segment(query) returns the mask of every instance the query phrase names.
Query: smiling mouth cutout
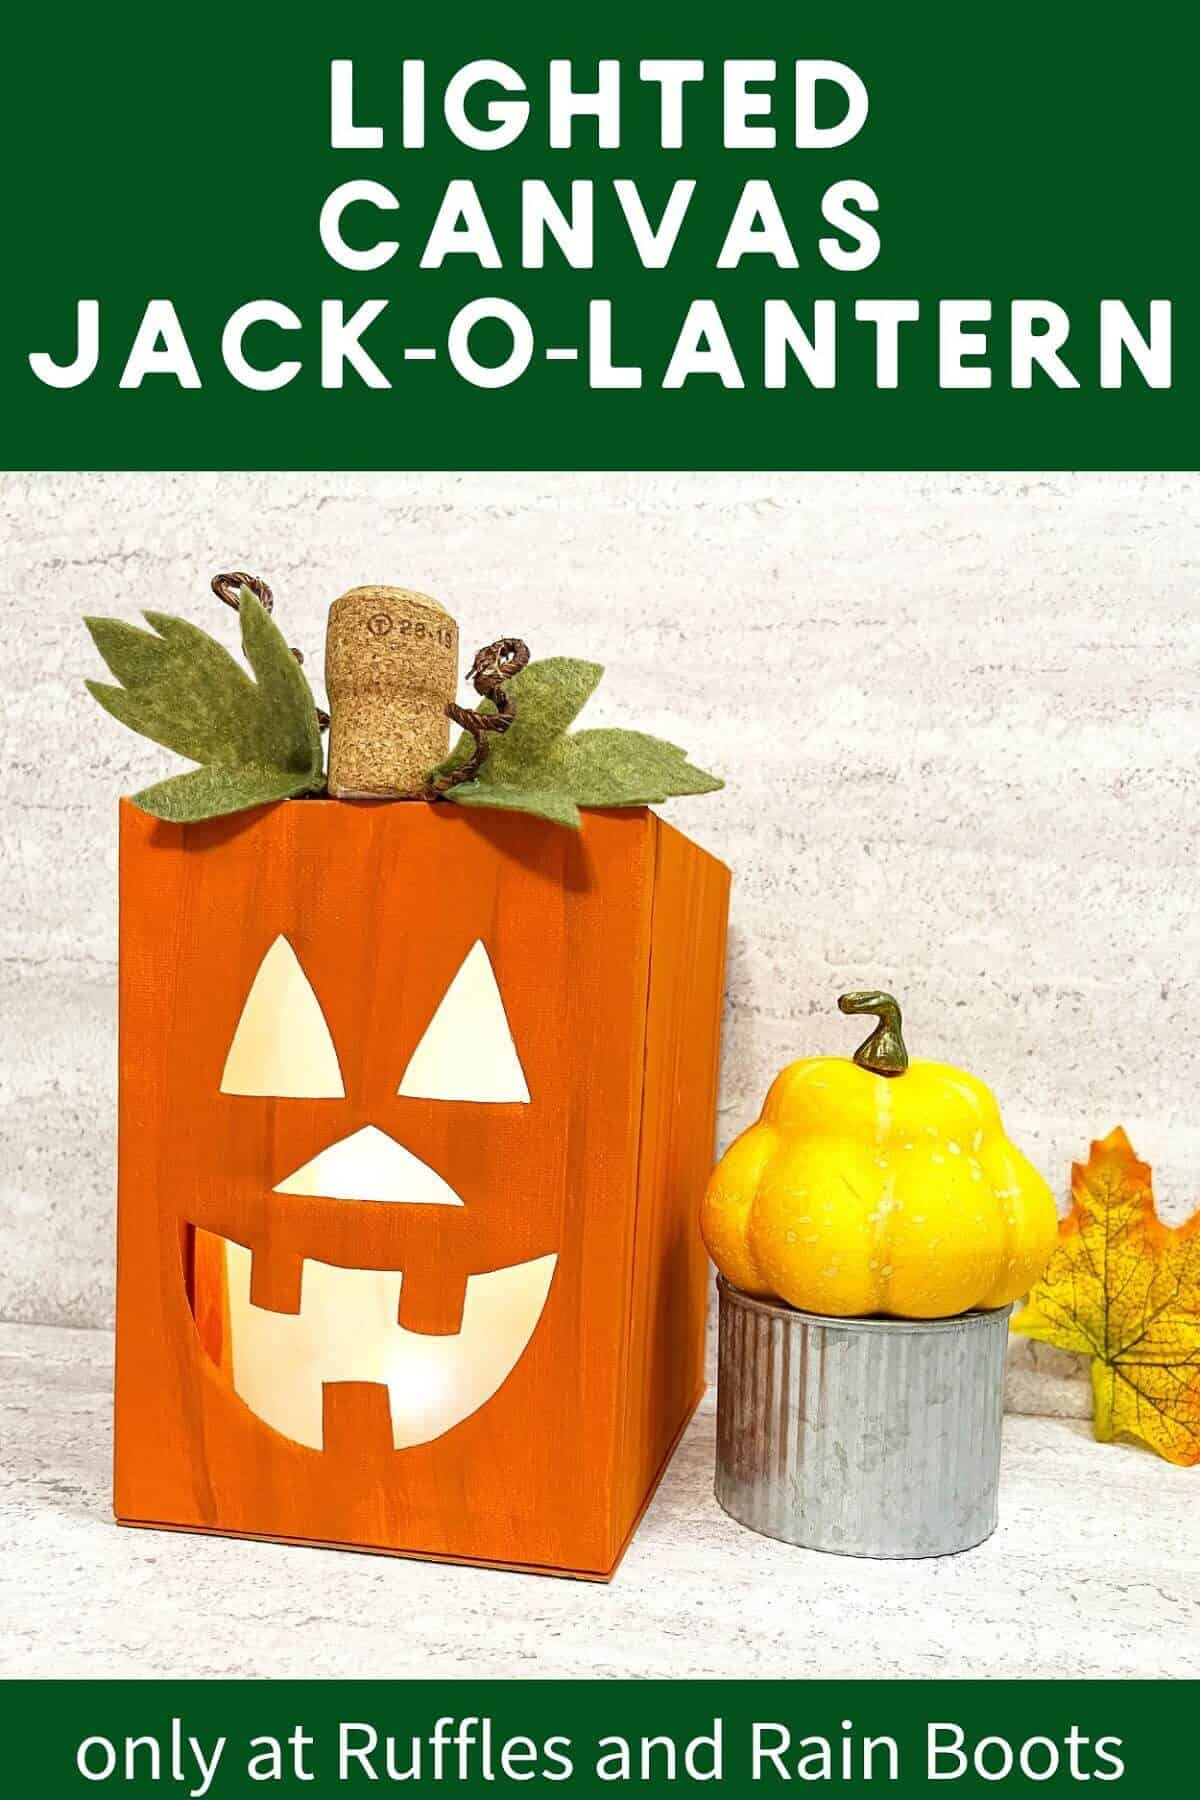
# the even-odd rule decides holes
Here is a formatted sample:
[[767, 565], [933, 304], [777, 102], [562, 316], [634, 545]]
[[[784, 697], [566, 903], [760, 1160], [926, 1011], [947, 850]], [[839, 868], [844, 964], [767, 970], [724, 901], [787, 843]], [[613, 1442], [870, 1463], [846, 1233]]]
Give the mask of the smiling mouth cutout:
[[[196, 1226], [206, 1268], [223, 1276], [228, 1371], [234, 1392], [262, 1422], [296, 1443], [323, 1451], [326, 1388], [344, 1383], [373, 1384], [386, 1390], [393, 1448], [399, 1450], [430, 1442], [463, 1421], [494, 1397], [523, 1354], [541, 1318], [558, 1260], [554, 1253], [467, 1276], [460, 1329], [449, 1335], [409, 1331], [398, 1320], [404, 1271], [339, 1266], [306, 1256], [302, 1263], [299, 1311], [281, 1313], [251, 1302], [252, 1249]], [[242, 1011], [220, 1081], [222, 1093], [277, 1098], [345, 1098], [341, 1069], [322, 1009], [290, 943], [281, 935], [266, 952]], [[529, 1094], [486, 948], [478, 941], [465, 959], [414, 1052], [397, 1090], [404, 1097], [490, 1103], [529, 1103]], [[337, 1140], [279, 1181], [273, 1190], [285, 1207], [288, 1195], [356, 1202], [463, 1207], [464, 1202], [444, 1178], [390, 1135], [371, 1124]], [[464, 1092], [464, 1044], [490, 1043], [494, 1054], [468, 1077], [476, 1092]]]
[[398, 1450], [430, 1442], [459, 1424], [493, 1397], [520, 1359], [540, 1319], [558, 1259], [552, 1254], [467, 1278], [461, 1328], [455, 1335], [435, 1336], [409, 1331], [397, 1323], [403, 1272], [338, 1267], [312, 1259], [303, 1260], [300, 1312], [278, 1314], [250, 1301], [252, 1253], [241, 1245], [206, 1233], [223, 1249], [227, 1288], [232, 1385], [239, 1398], [267, 1425], [294, 1441], [320, 1451], [324, 1447], [324, 1388], [342, 1382], [376, 1383], [387, 1389], [393, 1448]]

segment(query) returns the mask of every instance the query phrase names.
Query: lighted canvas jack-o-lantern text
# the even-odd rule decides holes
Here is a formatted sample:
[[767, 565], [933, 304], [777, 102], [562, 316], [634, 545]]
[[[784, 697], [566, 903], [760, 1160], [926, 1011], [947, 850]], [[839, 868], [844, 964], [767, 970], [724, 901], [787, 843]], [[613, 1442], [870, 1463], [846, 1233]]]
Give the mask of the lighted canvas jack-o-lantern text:
[[649, 812], [589, 813], [579, 836], [525, 816], [464, 817], [451, 808], [299, 801], [230, 819], [173, 827], [122, 806], [121, 1081], [116, 1506], [122, 1520], [501, 1563], [603, 1578], [611, 1573], [701, 1390], [706, 1271], [694, 1217], [712, 1154], [728, 872]]

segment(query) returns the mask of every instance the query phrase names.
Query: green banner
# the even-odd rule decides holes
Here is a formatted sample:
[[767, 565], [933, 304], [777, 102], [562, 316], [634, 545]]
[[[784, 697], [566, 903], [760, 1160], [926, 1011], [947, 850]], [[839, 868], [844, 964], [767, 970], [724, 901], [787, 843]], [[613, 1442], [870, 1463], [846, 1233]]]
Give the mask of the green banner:
[[1194, 161], [1192, 73], [1199, 35], [1196, 12], [1151, 5], [1119, 25], [1094, 8], [1020, 1], [987, 16], [936, 0], [919, 8], [754, 4], [732, 8], [556, 5], [293, 9], [244, 4], [169, 10], [132, 0], [118, 10], [27, 8], [8, 22], [5, 118], [9, 262], [0, 314], [0, 413], [8, 468], [810, 468], [1187, 467], [1194, 462], [1199, 277], [1181, 182]]
[[1179, 1726], [1181, 1693], [1173, 1684], [1011, 1682], [761, 1683], [502, 1682], [418, 1683], [276, 1682], [9, 1684], [0, 1690], [9, 1780], [14, 1792], [52, 1796], [164, 1790], [195, 1800], [267, 1792], [373, 1794], [431, 1789], [477, 1793], [546, 1788], [591, 1796], [629, 1789], [742, 1793], [833, 1788], [852, 1793], [913, 1792], [937, 1785], [947, 1792], [1117, 1790], [1126, 1797], [1185, 1791], [1195, 1776], [1189, 1741]]

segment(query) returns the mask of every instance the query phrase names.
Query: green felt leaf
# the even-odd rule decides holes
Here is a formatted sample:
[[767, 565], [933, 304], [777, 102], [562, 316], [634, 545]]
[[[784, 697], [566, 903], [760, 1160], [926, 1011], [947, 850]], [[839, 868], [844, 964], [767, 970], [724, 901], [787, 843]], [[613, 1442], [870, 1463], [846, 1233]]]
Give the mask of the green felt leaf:
[[552, 787], [522, 787], [504, 784], [486, 785], [480, 782], [469, 782], [450, 790], [446, 797], [466, 806], [520, 811], [536, 815], [575, 830], [580, 829], [580, 816], [574, 801], [565, 790]]
[[311, 688], [277, 626], [253, 594], [242, 588], [239, 611], [243, 649], [255, 679], [212, 637], [187, 621], [149, 610], [144, 615], [152, 630], [146, 631], [117, 620], [89, 617], [85, 622], [98, 650], [120, 686], [88, 680], [86, 686], [100, 705], [120, 722], [198, 764], [202, 768], [152, 786], [133, 798], [138, 805], [162, 818], [193, 819], [231, 812], [292, 794], [319, 791], [323, 784], [321, 740]]
[[270, 615], [244, 587], [240, 599], [243, 650], [256, 678], [260, 698], [259, 717], [268, 756], [264, 759], [268, 767], [275, 763], [315, 773], [318, 787], [322, 776], [322, 747], [314, 697], [301, 667]]
[[[489, 740], [489, 753], [475, 780], [450, 789], [445, 797], [460, 804], [526, 811], [578, 829], [578, 806], [619, 807], [654, 803], [676, 795], [712, 792], [723, 786], [721, 780], [690, 764], [682, 749], [641, 732], [610, 728], [568, 733], [568, 728], [601, 680], [602, 666], [567, 658], [551, 658], [532, 663], [508, 684], [517, 716], [507, 733]], [[443, 769], [460, 765], [472, 753], [473, 739], [464, 732]], [[495, 711], [486, 700], [478, 710]]]
[[299, 792], [294, 772], [243, 765], [236, 768], [213, 765], [186, 771], [146, 788], [132, 796], [133, 802], [143, 810], [163, 820], [180, 823], [227, 815], [252, 807], [288, 798]]
[[121, 723], [195, 762], [211, 761], [231, 742], [246, 742], [253, 737], [256, 694], [252, 679], [221, 644], [188, 622], [162, 614], [145, 615], [157, 629], [149, 632], [116, 619], [86, 618], [84, 622], [105, 662], [122, 687], [87, 681], [88, 691]]
[[578, 805], [600, 807], [655, 803], [673, 796], [715, 792], [725, 785], [721, 779], [688, 763], [686, 752], [668, 742], [640, 732], [621, 729], [591, 729], [574, 734], [563, 742], [572, 793]]
[[[598, 685], [604, 673], [602, 665], [569, 658], [547, 658], [530, 664], [507, 685], [517, 704], [517, 718], [507, 734], [490, 739], [488, 762], [493, 768], [493, 782], [508, 769], [524, 770], [548, 753], [572, 723]], [[474, 738], [464, 732], [439, 770], [449, 769], [468, 759], [474, 749]], [[485, 698], [475, 708], [482, 713], [495, 713], [495, 706]]]

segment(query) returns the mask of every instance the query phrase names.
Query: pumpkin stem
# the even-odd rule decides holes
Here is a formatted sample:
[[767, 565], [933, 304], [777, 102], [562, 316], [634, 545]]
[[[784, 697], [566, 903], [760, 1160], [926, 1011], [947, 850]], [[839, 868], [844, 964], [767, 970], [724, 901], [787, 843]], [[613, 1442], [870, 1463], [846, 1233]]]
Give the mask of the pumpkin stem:
[[883, 1076], [891, 1077], [902, 1075], [908, 1068], [908, 1053], [902, 1037], [900, 1007], [891, 995], [878, 991], [862, 991], [841, 995], [838, 1001], [839, 1009], [845, 1014], [875, 1014], [879, 1021], [877, 1027], [858, 1049], [853, 1058], [855, 1064]]

